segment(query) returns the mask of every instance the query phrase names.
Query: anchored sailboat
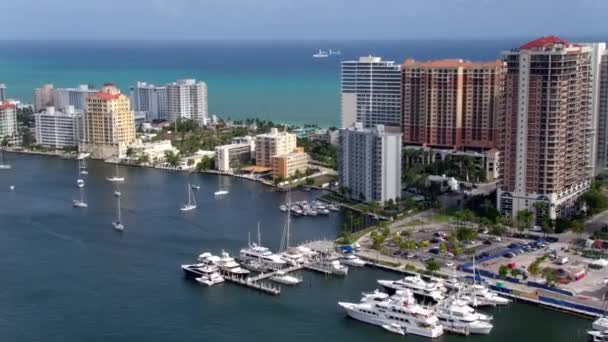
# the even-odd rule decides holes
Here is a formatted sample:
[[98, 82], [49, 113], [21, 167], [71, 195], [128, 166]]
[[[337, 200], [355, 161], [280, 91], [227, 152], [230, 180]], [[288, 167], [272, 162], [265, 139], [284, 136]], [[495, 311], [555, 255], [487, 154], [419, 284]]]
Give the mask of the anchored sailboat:
[[3, 155], [3, 151], [0, 147], [0, 170], [6, 170], [11, 169], [11, 165], [7, 163], [5, 163]]
[[118, 168], [118, 164], [115, 164], [115, 175], [112, 177], [107, 177], [106, 179], [111, 182], [124, 182], [125, 178], [123, 177], [119, 177]]
[[85, 202], [84, 187], [85, 186], [81, 187], [80, 188], [80, 199], [76, 200], [73, 200], [73, 206], [77, 208], [87, 208], [88, 206], [89, 205]]
[[196, 203], [195, 197], [194, 197], [190, 183], [189, 183], [187, 188], [188, 192], [188, 203], [184, 205], [184, 206], [179, 209], [182, 211], [189, 211], [197, 208]]
[[114, 223], [113, 221], [112, 224], [115, 230], [122, 231], [124, 230], [124, 225], [122, 224], [121, 213], [121, 195], [117, 195], [117, 219]]

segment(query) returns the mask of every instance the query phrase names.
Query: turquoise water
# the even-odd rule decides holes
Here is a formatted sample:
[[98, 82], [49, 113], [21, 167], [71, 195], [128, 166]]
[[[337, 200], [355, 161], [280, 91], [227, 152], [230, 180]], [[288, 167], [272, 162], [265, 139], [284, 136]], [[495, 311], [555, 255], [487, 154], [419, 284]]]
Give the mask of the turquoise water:
[[[92, 161], [86, 187], [89, 208], [82, 210], [72, 209], [71, 200], [79, 194], [75, 185], [76, 162], [53, 158], [9, 155], [9, 159], [16, 169], [0, 174], [0, 272], [2, 279], [0, 290], [0, 342], [48, 342], [85, 341], [89, 342], [234, 341], [296, 342], [325, 341], [405, 341], [420, 342], [429, 340], [413, 336], [398, 337], [379, 328], [348, 319], [337, 306], [337, 301], [359, 301], [361, 292], [374, 290], [377, 279], [397, 279], [397, 275], [372, 269], [351, 269], [347, 278], [326, 277], [308, 272], [303, 273], [305, 283], [295, 288], [285, 288], [279, 297], [269, 296], [228, 283], [208, 288], [183, 277], [179, 265], [191, 262], [202, 250], [217, 253], [224, 249], [234, 254], [247, 243], [248, 232], [255, 232], [256, 222], [260, 221], [264, 244], [274, 249], [278, 248], [285, 217], [277, 208], [285, 199], [283, 193], [270, 192], [260, 184], [232, 178], [135, 168], [120, 169], [127, 181], [122, 185], [124, 234], [115, 232], [110, 225], [115, 216], [115, 202], [112, 186], [104, 179], [115, 171], [110, 165]], [[564, 342], [583, 341], [591, 321], [523, 304], [513, 304], [508, 307], [487, 311], [495, 317], [492, 335], [465, 337], [446, 335], [437, 340], [443, 342], [471, 341], [476, 342]], [[293, 221], [292, 234], [294, 242], [336, 236], [343, 218], [334, 212], [327, 218], [298, 218]], [[186, 199], [186, 184], [188, 180], [201, 186], [197, 192], [198, 210], [182, 214], [178, 208]], [[213, 192], [220, 187], [229, 189], [229, 196], [221, 200], [214, 199]], [[310, 199], [319, 193], [293, 193], [294, 200]], [[7, 191], [10, 184], [16, 185], [16, 192]]]
[[[457, 58], [491, 60], [498, 58], [501, 51], [517, 46], [525, 40], [483, 40], [461, 41], [440, 40], [420, 41], [235, 41], [183, 41], [173, 42], [109, 41], [71, 42], [53, 41], [3, 42], [0, 46], [0, 82], [7, 83], [9, 96], [31, 102], [32, 89], [46, 82], [62, 87], [70, 87], [83, 83], [97, 85], [112, 81], [125, 91], [137, 81], [161, 84], [180, 78], [197, 78], [207, 82], [209, 90], [209, 108], [211, 113], [224, 117], [240, 118], [256, 116], [280, 122], [297, 123], [316, 123], [322, 126], [338, 125], [340, 108], [339, 87], [339, 62], [343, 59], [354, 59], [362, 55], [374, 54], [399, 63], [408, 56], [418, 59], [445, 58]], [[342, 49], [343, 55], [324, 59], [315, 59], [311, 57], [319, 48]]]

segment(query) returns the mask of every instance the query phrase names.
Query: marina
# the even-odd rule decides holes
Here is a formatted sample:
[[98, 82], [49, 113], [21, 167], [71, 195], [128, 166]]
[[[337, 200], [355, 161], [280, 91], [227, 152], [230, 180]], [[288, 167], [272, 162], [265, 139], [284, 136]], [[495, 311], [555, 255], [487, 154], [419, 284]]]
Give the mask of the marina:
[[[323, 332], [317, 337], [323, 340], [376, 341], [394, 341], [396, 336], [385, 328], [365, 325], [350, 319], [336, 306], [339, 301], [358, 301], [363, 293], [378, 287], [377, 280], [404, 277], [378, 268], [371, 260], [364, 260], [368, 267], [350, 267], [346, 277], [302, 270], [291, 272], [303, 274], [303, 282], [295, 286], [272, 283], [269, 278], [259, 281], [280, 289], [280, 294], [267, 296], [259, 290], [245, 291], [244, 286], [227, 279], [208, 288], [194, 277], [180, 278], [176, 265], [195, 258], [198, 251], [213, 250], [221, 258], [218, 247], [235, 253], [247, 244], [247, 232], [255, 230], [255, 224], [262, 216], [261, 229], [265, 237], [264, 245], [273, 251], [281, 250], [279, 241], [285, 226], [285, 216], [275, 209], [285, 201], [285, 194], [269, 192], [254, 183], [226, 178], [231, 195], [223, 201], [215, 201], [212, 190], [197, 194], [198, 204], [203, 210], [182, 216], [175, 208], [184, 201], [184, 187], [188, 182], [200, 184], [202, 189], [215, 189], [216, 176], [188, 175], [149, 169], [127, 168], [120, 173], [129, 180], [121, 184], [122, 221], [129, 230], [117, 235], [107, 225], [117, 217], [117, 200], [105, 177], [114, 173], [113, 166], [95, 161], [89, 161], [86, 183], [88, 210], [72, 210], [69, 204], [75, 191], [73, 171], [74, 162], [44, 157], [19, 156], [9, 155], [10, 163], [22, 171], [17, 178], [12, 173], [0, 181], [0, 231], [3, 235], [0, 245], [10, 258], [0, 261], [0, 269], [11, 275], [17, 267], [37, 267], [38, 271], [6, 279], [5, 288], [15, 294], [10, 301], [0, 296], [0, 313], [12, 320], [0, 322], [3, 340], [30, 340], [18, 326], [39, 325], [35, 337], [45, 335], [48, 341], [62, 341], [78, 335], [81, 339], [92, 339], [92, 329], [105, 334], [135, 332], [129, 327], [146, 325], [145, 331], [138, 330], [137, 335], [150, 341], [199, 339], [233, 341], [242, 340], [244, 335], [273, 341], [276, 334], [296, 333], [294, 341], [310, 340], [310, 323]], [[493, 317], [491, 334], [471, 337], [476, 341], [534, 341], [546, 339], [562, 342], [585, 340], [592, 321], [515, 302], [505, 307], [483, 308]], [[307, 248], [326, 252], [326, 244], [317, 241], [321, 237], [335, 237], [339, 231], [341, 214], [327, 216], [327, 220], [293, 220], [290, 234], [293, 241], [317, 240], [307, 244], [294, 243], [290, 258], [298, 259], [297, 253], [311, 255]], [[291, 193], [294, 201], [313, 201], [319, 192]], [[218, 324], [219, 330], [189, 329], [203, 324]], [[72, 318], [49, 324], [58, 313]], [[50, 179], [44, 174], [51, 169], [62, 176]], [[67, 336], [64, 330], [67, 324], [78, 325]], [[458, 337], [447, 334], [441, 341], [458, 341]], [[266, 333], [268, 324], [281, 325], [271, 333]], [[110, 314], [118, 309], [122, 314], [120, 320]], [[107, 314], [103, 322], [95, 318], [102, 312]], [[237, 322], [240, 333], [229, 333]], [[14, 192], [6, 191], [11, 183], [16, 186]], [[424, 338], [408, 336], [408, 340], [420, 341]], [[93, 304], [90, 300], [92, 296], [100, 298]], [[65, 260], [70, 260], [70, 267], [65, 268]], [[543, 315], [543, 322], [534, 319]], [[158, 184], [153, 190], [148, 184]]]

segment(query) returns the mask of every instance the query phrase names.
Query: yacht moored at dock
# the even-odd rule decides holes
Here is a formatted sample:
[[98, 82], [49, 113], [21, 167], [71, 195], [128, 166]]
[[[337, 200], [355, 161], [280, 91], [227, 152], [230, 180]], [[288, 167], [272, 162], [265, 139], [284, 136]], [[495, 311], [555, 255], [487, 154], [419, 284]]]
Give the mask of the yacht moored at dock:
[[407, 276], [399, 280], [378, 280], [378, 283], [386, 289], [390, 294], [400, 290], [411, 290], [413, 294], [425, 299], [429, 299], [435, 302], [438, 302], [444, 299], [446, 290], [444, 286], [437, 282], [427, 282], [418, 275], [411, 276]]

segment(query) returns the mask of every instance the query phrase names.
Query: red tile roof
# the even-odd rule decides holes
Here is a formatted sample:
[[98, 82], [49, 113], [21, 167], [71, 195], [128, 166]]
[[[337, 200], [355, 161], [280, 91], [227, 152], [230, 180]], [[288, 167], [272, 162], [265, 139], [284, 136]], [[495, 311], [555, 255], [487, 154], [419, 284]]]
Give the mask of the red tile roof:
[[15, 108], [16, 106], [17, 105], [7, 102], [0, 102], [0, 109]]
[[474, 62], [466, 60], [458, 59], [444, 59], [438, 60], [420, 61], [416, 61], [413, 59], [409, 58], [404, 61], [403, 66], [407, 67], [436, 68], [455, 68], [462, 67], [466, 68], [485, 67], [494, 67], [499, 66], [503, 63], [501, 60], [491, 61], [478, 62]]
[[121, 94], [119, 93], [113, 93], [105, 92], [101, 91], [103, 92], [98, 92], [90, 97], [95, 98], [106, 101], [117, 99], [119, 98]]
[[112, 87], [116, 86], [112, 83], [111, 83], [107, 82], [109, 83], [104, 83], [103, 86], [106, 87]]
[[550, 35], [552, 36], [546, 36], [535, 39], [521, 46], [520, 49], [524, 49], [524, 50], [528, 49], [539, 48], [549, 45], [555, 44], [557, 43], [567, 45], [571, 44], [569, 42], [554, 35]]

